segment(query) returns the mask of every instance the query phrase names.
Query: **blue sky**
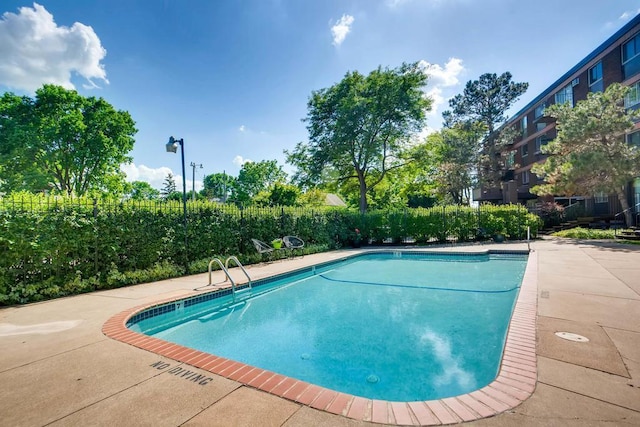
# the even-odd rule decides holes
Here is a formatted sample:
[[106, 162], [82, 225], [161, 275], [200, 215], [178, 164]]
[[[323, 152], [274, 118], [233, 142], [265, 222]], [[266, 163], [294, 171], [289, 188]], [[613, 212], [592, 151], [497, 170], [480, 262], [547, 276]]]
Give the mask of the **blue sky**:
[[539, 0], [535, 3], [512, 0], [146, 0], [41, 0], [37, 3], [3, 0], [0, 9], [0, 90], [30, 95], [45, 82], [76, 88], [82, 95], [102, 97], [119, 109], [129, 111], [138, 126], [132, 164], [124, 167], [130, 180], [146, 180], [159, 189], [168, 172], [173, 172], [181, 186], [180, 156], [164, 152], [169, 136], [184, 138], [188, 188], [192, 188], [190, 162], [204, 165], [196, 170], [196, 190], [205, 174], [225, 171], [236, 176], [243, 161], [275, 160], [285, 165], [284, 151], [307, 139], [305, 126], [306, 104], [311, 92], [337, 83], [347, 71], [369, 72], [379, 66], [395, 68], [403, 62], [422, 61], [431, 80], [425, 91], [435, 99], [435, 110], [427, 116], [429, 129], [438, 129], [447, 99], [461, 92], [465, 83], [487, 72], [512, 72], [515, 81], [530, 82], [529, 90], [511, 112], [516, 112], [640, 11], [638, 0]]

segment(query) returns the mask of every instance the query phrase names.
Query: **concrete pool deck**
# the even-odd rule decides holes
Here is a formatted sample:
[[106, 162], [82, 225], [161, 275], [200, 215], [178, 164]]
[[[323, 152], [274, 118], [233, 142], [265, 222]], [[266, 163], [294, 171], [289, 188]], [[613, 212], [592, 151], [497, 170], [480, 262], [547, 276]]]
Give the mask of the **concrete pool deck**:
[[[358, 421], [275, 396], [243, 384], [109, 338], [102, 333], [103, 325], [114, 316], [133, 307], [191, 294], [194, 288], [209, 283], [206, 273], [188, 277], [76, 296], [57, 300], [0, 310], [0, 425], [14, 426], [69, 425], [188, 425], [309, 426], [313, 425], [350, 426], [382, 425], [365, 421]], [[580, 242], [552, 239], [532, 242], [531, 247], [537, 253], [537, 382], [532, 396], [516, 407], [489, 418], [466, 423], [470, 425], [640, 425], [640, 247], [609, 242]], [[249, 271], [254, 279], [343, 256], [351, 251], [337, 251], [251, 267]], [[491, 249], [527, 249], [524, 243], [508, 243], [428, 248], [432, 250], [477, 251]], [[590, 339], [585, 343], [562, 340], [554, 334], [559, 331], [575, 333]], [[436, 423], [460, 420], [445, 404], [443, 415], [432, 413]], [[405, 424], [419, 424], [420, 415], [410, 412]], [[189, 371], [204, 376], [197, 382], [191, 381]], [[391, 410], [387, 422], [398, 423]]]

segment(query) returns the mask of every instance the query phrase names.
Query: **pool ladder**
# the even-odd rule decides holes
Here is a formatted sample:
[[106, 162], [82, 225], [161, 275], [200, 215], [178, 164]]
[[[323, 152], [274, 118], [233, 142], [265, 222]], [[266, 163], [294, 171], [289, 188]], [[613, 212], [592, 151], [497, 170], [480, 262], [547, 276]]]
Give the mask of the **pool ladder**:
[[[224, 265], [219, 258], [215, 258], [210, 261], [208, 266], [209, 280], [208, 286], [212, 285], [212, 266], [215, 262], [225, 274], [227, 279], [229, 280], [232, 286], [232, 294], [234, 298], [237, 293], [247, 291], [252, 289], [252, 281], [248, 273], [236, 256], [231, 256], [226, 259]], [[232, 261], [239, 267], [246, 277], [248, 281], [248, 285], [238, 290], [235, 282], [229, 273], [229, 262]]]

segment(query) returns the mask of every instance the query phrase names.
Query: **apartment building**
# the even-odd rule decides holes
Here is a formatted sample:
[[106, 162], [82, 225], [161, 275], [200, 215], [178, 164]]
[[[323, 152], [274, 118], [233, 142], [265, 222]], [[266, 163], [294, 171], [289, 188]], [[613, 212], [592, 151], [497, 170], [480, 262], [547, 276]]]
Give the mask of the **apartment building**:
[[[586, 98], [589, 92], [602, 91], [615, 81], [630, 86], [631, 90], [625, 102], [627, 108], [640, 108], [640, 13], [551, 85], [505, 123], [504, 126], [512, 126], [518, 128], [518, 135], [512, 144], [507, 147], [504, 156], [507, 171], [503, 176], [501, 188], [483, 188], [474, 190], [474, 201], [498, 203], [517, 203], [533, 206], [538, 198], [529, 191], [531, 187], [542, 182], [537, 176], [531, 172], [532, 165], [543, 160], [547, 157], [541, 153], [541, 148], [556, 136], [554, 119], [544, 115], [544, 109], [551, 104], [570, 102], [573, 106], [577, 102]], [[587, 212], [592, 215], [610, 216], [620, 212], [620, 205], [615, 195], [599, 194], [592, 197], [555, 198], [558, 203], [565, 205], [577, 203], [583, 204]], [[640, 177], [628, 185], [628, 197], [630, 206], [634, 207], [634, 214], [638, 214], [640, 206]], [[625, 136], [629, 143], [640, 145], [640, 123], [637, 123], [635, 129]]]

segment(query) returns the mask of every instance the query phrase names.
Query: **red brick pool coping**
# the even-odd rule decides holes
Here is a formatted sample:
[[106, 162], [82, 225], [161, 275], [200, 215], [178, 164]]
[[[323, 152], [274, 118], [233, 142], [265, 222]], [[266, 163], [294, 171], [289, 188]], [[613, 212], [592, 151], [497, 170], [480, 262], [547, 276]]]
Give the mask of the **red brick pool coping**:
[[397, 402], [369, 399], [338, 392], [228, 359], [206, 353], [132, 331], [126, 327], [127, 320], [140, 311], [183, 298], [172, 298], [132, 308], [113, 316], [103, 325], [102, 332], [108, 337], [241, 383], [246, 385], [313, 408], [353, 419], [377, 423], [396, 425], [436, 425], [456, 423], [490, 417], [514, 408], [526, 400], [535, 390], [537, 378], [536, 342], [537, 288], [537, 252], [530, 252], [522, 284], [509, 327], [499, 374], [492, 383], [471, 393], [437, 400], [409, 402]]

